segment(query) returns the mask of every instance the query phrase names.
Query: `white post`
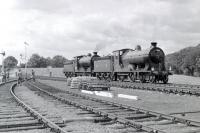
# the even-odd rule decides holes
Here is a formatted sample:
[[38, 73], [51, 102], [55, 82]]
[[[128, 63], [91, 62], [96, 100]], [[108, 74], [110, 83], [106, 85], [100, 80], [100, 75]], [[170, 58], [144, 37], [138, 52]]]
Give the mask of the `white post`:
[[[5, 51], [1, 53], [0, 54], [2, 54], [2, 63], [1, 74], [4, 78], [4, 73], [5, 75], [4, 70], [4, 61]], [[3, 81], [3, 78], [2, 79]]]
[[26, 42], [24, 42], [25, 46], [25, 77], [27, 80], [27, 46], [30, 45]]
[[0, 54], [2, 54], [2, 67], [1, 70], [3, 74], [4, 72], [4, 61], [5, 51], [1, 53]]
[[21, 68], [22, 60], [22, 54], [20, 54], [20, 66]]
[[4, 56], [2, 56], [2, 69], [1, 70], [3, 74], [4, 72]]

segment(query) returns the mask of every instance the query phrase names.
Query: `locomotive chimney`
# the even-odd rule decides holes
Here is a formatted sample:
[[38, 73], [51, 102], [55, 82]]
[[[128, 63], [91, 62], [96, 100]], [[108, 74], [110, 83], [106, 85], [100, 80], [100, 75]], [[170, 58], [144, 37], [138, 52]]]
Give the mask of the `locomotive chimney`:
[[136, 51], [141, 51], [141, 49], [142, 49], [140, 45], [137, 45], [135, 48]]
[[158, 46], [157, 45], [157, 42], [151, 42], [151, 46], [154, 47]]
[[93, 52], [93, 55], [97, 55], [97, 52]]

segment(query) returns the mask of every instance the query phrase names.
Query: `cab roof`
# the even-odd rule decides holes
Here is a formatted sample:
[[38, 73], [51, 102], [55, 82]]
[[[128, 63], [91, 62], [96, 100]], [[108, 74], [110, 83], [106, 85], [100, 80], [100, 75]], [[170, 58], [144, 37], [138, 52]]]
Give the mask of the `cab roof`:
[[126, 49], [121, 49], [113, 51], [114, 52], [122, 51], [126, 51], [129, 50], [133, 51], [135, 50], [128, 48], [124, 48]]

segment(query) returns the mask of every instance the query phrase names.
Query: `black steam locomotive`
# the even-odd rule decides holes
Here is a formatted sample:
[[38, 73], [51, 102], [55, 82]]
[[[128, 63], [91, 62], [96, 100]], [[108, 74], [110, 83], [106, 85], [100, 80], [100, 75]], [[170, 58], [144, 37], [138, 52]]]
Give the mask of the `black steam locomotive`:
[[152, 42], [150, 48], [143, 51], [139, 45], [133, 50], [134, 49], [122, 49], [114, 51], [113, 50], [113, 55], [100, 57], [95, 51], [93, 55], [90, 54], [76, 57], [71, 61], [64, 65], [64, 69], [63, 71], [66, 76], [66, 77], [81, 76], [85, 75], [98, 77], [99, 79], [110, 80], [117, 80], [124, 81], [125, 79], [129, 79], [134, 82], [140, 80], [138, 81], [145, 82], [150, 82], [154, 83], [159, 82], [167, 83], [168, 81], [168, 77], [171, 73], [165, 69], [165, 55], [162, 49], [158, 47], [156, 42]]

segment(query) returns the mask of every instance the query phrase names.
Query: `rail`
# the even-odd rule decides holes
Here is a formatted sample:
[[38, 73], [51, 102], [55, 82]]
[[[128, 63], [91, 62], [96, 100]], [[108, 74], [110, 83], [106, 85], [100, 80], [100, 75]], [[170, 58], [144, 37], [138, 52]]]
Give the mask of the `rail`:
[[[187, 95], [196, 96], [200, 96], [200, 85], [195, 85], [177, 84], [160, 84], [144, 83], [140, 83], [124, 82], [114, 81], [110, 82], [106, 81], [105, 83], [104, 81], [104, 85], [106, 85], [110, 87], [118, 87], [130, 89], [145, 90], [151, 91], [155, 91], [159, 92], [176, 94], [185, 95], [185, 94]], [[68, 79], [61, 77], [53, 77], [41, 76], [36, 77], [43, 80], [66, 81]]]
[[45, 127], [48, 127], [53, 131], [57, 133], [68, 133], [65, 131], [57, 125], [46, 118], [44, 117], [32, 108], [26, 104], [21, 100], [18, 98], [14, 92], [14, 90], [17, 85], [17, 83], [14, 83], [10, 89], [10, 91], [11, 95], [15, 98], [16, 102], [26, 110], [26, 112], [28, 112], [32, 117], [33, 115], [35, 119], [36, 118], [39, 122], [43, 123]]
[[[83, 109], [87, 110], [105, 117], [105, 118], [109, 118], [118, 122], [135, 128], [138, 130], [142, 130], [153, 133], [164, 133], [164, 131], [163, 131], [146, 126], [132, 120], [129, 120], [125, 118], [117, 116], [114, 114], [103, 111], [93, 107], [89, 106], [86, 104], [85, 104], [71, 100], [61, 97], [54, 95], [54, 94], [42, 89], [34, 84], [28, 83], [30, 85], [45, 93], [50, 96], [54, 97], [56, 99], [65, 103], [70, 104]], [[75, 93], [76, 92], [67, 91], [63, 91], [66, 93], [76, 97], [80, 97], [84, 99], [94, 101], [96, 102], [108, 104], [115, 107], [119, 107], [119, 109], [126, 109], [130, 110], [134, 112], [140, 112], [140, 113], [149, 115], [159, 119], [165, 119], [170, 121], [173, 123], [180, 123], [184, 124], [188, 126], [193, 126], [200, 127], [200, 122], [198, 122], [181, 118], [164, 114], [139, 108], [131, 106], [120, 104], [115, 102], [105, 101], [107, 100], [102, 100], [95, 98], [91, 98], [91, 97]]]
[[17, 81], [17, 79], [14, 79], [10, 80], [6, 82], [1, 82], [0, 85], [1, 86], [7, 83], [9, 83]]

